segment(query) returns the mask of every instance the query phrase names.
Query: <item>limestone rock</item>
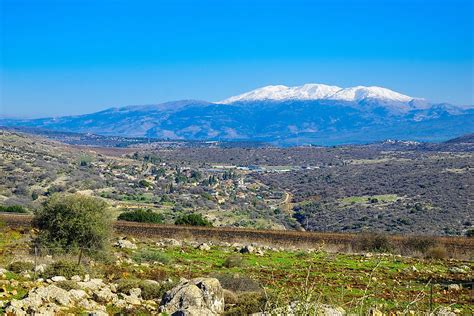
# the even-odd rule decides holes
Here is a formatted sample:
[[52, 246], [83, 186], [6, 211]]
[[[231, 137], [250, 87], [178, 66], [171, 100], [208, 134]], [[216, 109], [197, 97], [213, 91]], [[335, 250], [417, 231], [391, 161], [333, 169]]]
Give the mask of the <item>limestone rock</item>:
[[224, 310], [224, 301], [223, 290], [218, 280], [214, 278], [198, 278], [182, 282], [165, 294], [161, 302], [160, 311], [166, 313], [173, 315], [188, 315], [192, 316], [205, 315], [209, 315], [209, 316], [222, 314]]
[[123, 249], [137, 249], [137, 245], [132, 242], [128, 240], [124, 239], [119, 239], [115, 244], [116, 247]]

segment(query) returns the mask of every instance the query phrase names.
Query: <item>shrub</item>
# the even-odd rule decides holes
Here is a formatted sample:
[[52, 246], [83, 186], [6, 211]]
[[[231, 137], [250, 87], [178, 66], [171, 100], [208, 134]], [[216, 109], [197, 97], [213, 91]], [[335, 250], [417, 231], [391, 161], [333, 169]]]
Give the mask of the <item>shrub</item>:
[[430, 248], [426, 251], [425, 256], [426, 258], [433, 259], [444, 259], [448, 257], [448, 254], [446, 248], [442, 246], [436, 246], [431, 248]]
[[46, 278], [50, 278], [54, 276], [63, 276], [67, 278], [70, 278], [75, 275], [84, 275], [85, 273], [83, 267], [75, 262], [67, 260], [58, 260], [47, 267], [42, 275], [42, 276]]
[[403, 242], [403, 246], [408, 249], [412, 251], [417, 251], [423, 253], [425, 253], [428, 249], [433, 247], [436, 245], [436, 241], [431, 237], [425, 236], [411, 236]]
[[363, 251], [382, 252], [387, 252], [391, 250], [392, 246], [388, 237], [380, 233], [361, 233], [358, 237], [356, 244], [356, 248]]
[[228, 306], [225, 311], [224, 315], [231, 316], [248, 315], [265, 311], [265, 308], [267, 304], [267, 298], [264, 292], [245, 292], [247, 293], [242, 293], [237, 296], [237, 303], [232, 306]]
[[218, 274], [213, 276], [218, 279], [220, 283], [223, 288], [237, 293], [240, 292], [258, 292], [262, 290], [262, 289], [258, 282], [250, 278], [245, 276], [241, 276], [237, 274], [233, 275], [234, 274]]
[[133, 255], [133, 259], [139, 263], [144, 262], [159, 262], [164, 264], [168, 264], [171, 260], [169, 256], [164, 253], [157, 250], [145, 249], [144, 249], [137, 252]]
[[176, 225], [181, 225], [200, 226], [212, 226], [212, 223], [207, 220], [203, 218], [202, 214], [193, 213], [189, 214], [183, 215], [176, 219], [175, 224]]
[[129, 293], [130, 290], [134, 288], [140, 288], [142, 292], [141, 294], [143, 298], [147, 300], [156, 299], [161, 299], [165, 292], [171, 289], [174, 284], [170, 283], [156, 283], [149, 280], [129, 279], [123, 279], [118, 281], [117, 288], [118, 292], [125, 293]]
[[9, 266], [9, 270], [15, 273], [20, 273], [24, 271], [32, 271], [34, 268], [34, 263], [25, 261], [15, 261], [17, 262], [12, 262]]
[[55, 283], [55, 285], [67, 291], [80, 289], [79, 284], [78, 286], [77, 282], [70, 280], [66, 280], [64, 281], [60, 281]]
[[474, 237], [474, 229], [470, 229], [466, 231], [465, 235], [468, 237]]
[[131, 211], [122, 213], [118, 216], [118, 220], [119, 220], [148, 223], [163, 223], [164, 217], [162, 214], [158, 214], [149, 209], [147, 210], [138, 209], [138, 210]]
[[0, 205], [0, 212], [18, 213], [26, 213], [28, 212], [23, 206], [19, 205], [10, 205], [8, 206]]
[[223, 267], [230, 268], [237, 267], [241, 267], [243, 264], [243, 256], [237, 254], [233, 254], [233, 255], [228, 256], [223, 263]]
[[85, 253], [92, 255], [102, 255], [104, 251], [108, 249], [111, 232], [111, 225], [109, 212], [107, 210], [107, 204], [101, 200], [95, 198], [77, 194], [54, 194], [44, 203], [43, 207], [36, 212], [33, 222], [35, 227], [39, 228], [38, 242], [43, 245], [57, 249], [61, 249], [65, 252], [70, 252], [82, 248]]

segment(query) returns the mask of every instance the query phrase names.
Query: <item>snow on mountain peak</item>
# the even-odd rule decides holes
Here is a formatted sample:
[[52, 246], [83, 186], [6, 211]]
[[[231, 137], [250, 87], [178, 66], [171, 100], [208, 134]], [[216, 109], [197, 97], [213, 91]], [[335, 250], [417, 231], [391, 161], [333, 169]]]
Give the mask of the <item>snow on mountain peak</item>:
[[266, 100], [319, 100], [330, 100], [353, 101], [358, 102], [367, 99], [376, 99], [388, 101], [402, 102], [404, 103], [416, 99], [382, 87], [371, 86], [371, 87], [360, 86], [345, 88], [320, 84], [307, 84], [300, 86], [289, 87], [282, 85], [272, 85], [263, 87], [240, 95], [234, 96], [217, 103], [228, 104], [236, 102], [242, 102]]

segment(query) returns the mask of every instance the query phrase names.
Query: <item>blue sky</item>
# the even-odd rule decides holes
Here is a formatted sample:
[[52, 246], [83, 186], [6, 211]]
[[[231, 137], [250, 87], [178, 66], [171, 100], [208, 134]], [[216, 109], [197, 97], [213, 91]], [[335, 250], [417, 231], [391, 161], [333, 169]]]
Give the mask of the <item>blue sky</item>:
[[473, 78], [474, 74], [473, 49], [473, 0], [344, 0], [307, 1], [299, 0], [238, 0], [169, 1], [151, 0], [116, 1], [110, 0], [0, 0], [1, 40], [1, 115], [25, 117], [87, 113], [114, 106], [157, 103], [181, 99], [199, 99], [215, 101], [269, 84], [297, 85], [310, 82], [332, 84], [344, 87], [358, 85], [379, 85], [413, 96], [460, 104], [474, 104]]

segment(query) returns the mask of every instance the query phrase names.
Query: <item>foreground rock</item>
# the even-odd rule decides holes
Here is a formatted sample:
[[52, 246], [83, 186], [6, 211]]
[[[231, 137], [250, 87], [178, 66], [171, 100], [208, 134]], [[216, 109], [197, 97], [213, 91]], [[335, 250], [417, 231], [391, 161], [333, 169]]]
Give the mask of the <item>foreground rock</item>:
[[214, 278], [198, 278], [190, 280], [185, 280], [169, 291], [165, 294], [161, 302], [160, 311], [172, 315], [186, 315], [193, 316], [206, 315], [210, 316], [223, 314], [224, 310], [224, 293], [219, 281]]
[[5, 310], [6, 314], [19, 315], [55, 315], [64, 313], [73, 308], [79, 308], [90, 314], [97, 315], [107, 315], [105, 306], [110, 305], [116, 308], [129, 310], [139, 306], [145, 306], [151, 310], [156, 309], [156, 303], [152, 301], [144, 301], [141, 297], [141, 290], [138, 288], [131, 288], [128, 293], [116, 293], [116, 284], [106, 284], [100, 279], [92, 279], [82, 282], [77, 282], [78, 289], [72, 289], [68, 291], [59, 287], [55, 284], [41, 285], [29, 291], [28, 296], [21, 300], [11, 300]]

